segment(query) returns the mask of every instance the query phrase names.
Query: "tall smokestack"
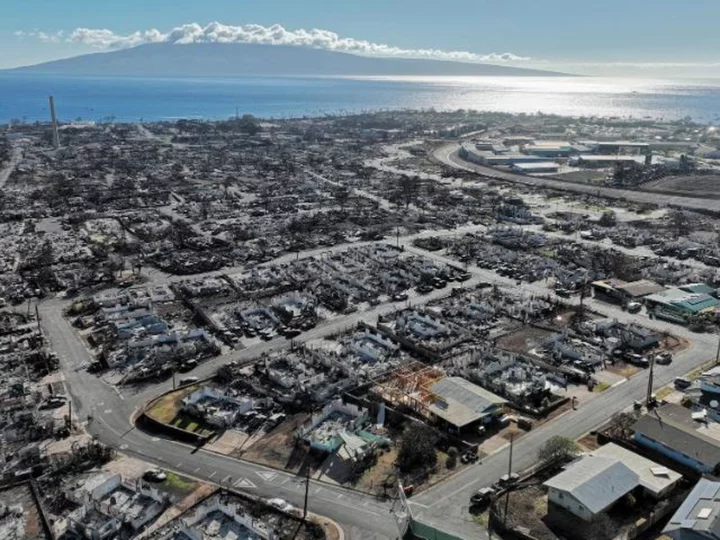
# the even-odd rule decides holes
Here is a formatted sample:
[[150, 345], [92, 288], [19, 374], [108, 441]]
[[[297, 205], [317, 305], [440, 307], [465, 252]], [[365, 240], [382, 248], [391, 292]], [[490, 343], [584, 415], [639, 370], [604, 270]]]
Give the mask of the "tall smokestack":
[[52, 127], [52, 143], [54, 148], [58, 149], [60, 145], [59, 138], [58, 129], [55, 111], [54, 102], [54, 97], [49, 95], [49, 103], [51, 115]]

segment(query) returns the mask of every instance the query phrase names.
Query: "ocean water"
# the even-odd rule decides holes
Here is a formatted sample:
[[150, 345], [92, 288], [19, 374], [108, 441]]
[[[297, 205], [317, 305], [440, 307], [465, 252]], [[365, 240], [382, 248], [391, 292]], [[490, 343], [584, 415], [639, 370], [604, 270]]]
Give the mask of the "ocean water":
[[47, 95], [54, 94], [58, 116], [62, 121], [81, 120], [101, 121], [112, 117], [115, 121], [127, 122], [189, 118], [218, 119], [248, 113], [261, 117], [278, 118], [361, 112], [383, 109], [420, 109], [453, 110], [458, 108], [519, 113], [543, 113], [578, 116], [673, 119], [688, 117], [703, 123], [720, 123], [720, 80], [675, 81], [568, 77], [454, 77], [340, 78], [251, 77], [233, 78], [152, 78], [40, 75], [0, 72], [0, 124], [17, 118], [28, 122], [48, 120]]

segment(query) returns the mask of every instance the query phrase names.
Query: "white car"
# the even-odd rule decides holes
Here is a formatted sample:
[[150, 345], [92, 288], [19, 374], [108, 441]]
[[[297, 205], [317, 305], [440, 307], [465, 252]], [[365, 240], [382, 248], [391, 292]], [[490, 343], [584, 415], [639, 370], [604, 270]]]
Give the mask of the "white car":
[[155, 482], [164, 482], [167, 478], [167, 474], [163, 470], [159, 469], [154, 469], [146, 471], [143, 475], [144, 479], [148, 481]]
[[293, 506], [283, 499], [279, 498], [268, 499], [267, 503], [272, 506], [284, 512], [291, 512], [294, 508]]

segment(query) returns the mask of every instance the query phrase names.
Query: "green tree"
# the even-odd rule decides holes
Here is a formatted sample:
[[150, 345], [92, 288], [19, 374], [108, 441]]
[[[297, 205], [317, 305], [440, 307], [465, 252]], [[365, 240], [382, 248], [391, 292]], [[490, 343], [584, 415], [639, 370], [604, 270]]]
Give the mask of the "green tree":
[[576, 442], [568, 438], [560, 436], [555, 436], [550, 439], [539, 449], [538, 454], [539, 460], [545, 463], [558, 462], [566, 461], [575, 457], [580, 454], [580, 449]]
[[423, 424], [414, 424], [407, 427], [401, 436], [400, 445], [397, 460], [397, 467], [403, 472], [407, 472], [434, 467], [437, 462], [437, 458], [435, 446], [438, 439], [437, 435], [433, 429]]

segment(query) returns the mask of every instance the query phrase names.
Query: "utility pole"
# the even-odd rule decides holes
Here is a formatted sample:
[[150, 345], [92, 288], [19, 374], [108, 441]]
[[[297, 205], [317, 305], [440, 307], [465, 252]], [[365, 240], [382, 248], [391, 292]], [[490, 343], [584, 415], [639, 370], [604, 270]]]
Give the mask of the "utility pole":
[[59, 138], [57, 121], [56, 116], [53, 96], [49, 96], [49, 105], [51, 116], [52, 140], [52, 144], [54, 149], [58, 149], [60, 145]]
[[307, 465], [306, 473], [305, 492], [304, 503], [303, 516], [302, 518], [304, 522], [307, 516], [308, 510], [309, 489], [310, 485], [310, 464]]
[[653, 355], [650, 359], [650, 365], [648, 383], [646, 403], [649, 408], [652, 400], [653, 387], [654, 369], [655, 361]]
[[506, 493], [504, 513], [503, 520], [505, 529], [507, 526], [507, 521], [509, 506], [510, 481], [512, 473], [512, 463], [513, 453], [514, 437], [514, 433], [511, 433], [510, 438], [509, 460], [508, 465], [508, 483]]
[[35, 306], [36, 320], [38, 333], [42, 334], [41, 333], [40, 318], [39, 312], [38, 305], [37, 302]]

